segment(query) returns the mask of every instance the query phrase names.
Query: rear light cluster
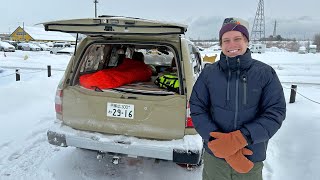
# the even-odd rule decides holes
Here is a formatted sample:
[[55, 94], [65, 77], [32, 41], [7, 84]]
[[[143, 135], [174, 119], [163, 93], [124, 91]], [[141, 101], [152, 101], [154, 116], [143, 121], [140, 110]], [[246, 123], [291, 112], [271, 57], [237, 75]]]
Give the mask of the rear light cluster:
[[186, 124], [186, 128], [194, 128], [194, 127], [191, 116], [190, 115], [190, 106], [189, 101], [187, 105], [187, 109]]
[[[62, 106], [62, 104], [63, 90], [58, 88], [56, 92], [55, 101], [55, 109], [58, 119], [62, 119], [62, 109], [63, 111]], [[61, 118], [59, 118], [60, 116]]]

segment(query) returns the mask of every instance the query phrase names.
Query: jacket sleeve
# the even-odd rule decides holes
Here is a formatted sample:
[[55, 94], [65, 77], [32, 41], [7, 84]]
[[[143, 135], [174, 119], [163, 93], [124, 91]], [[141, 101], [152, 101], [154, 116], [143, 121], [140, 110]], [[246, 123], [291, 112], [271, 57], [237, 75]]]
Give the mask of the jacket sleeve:
[[240, 129], [243, 134], [251, 138], [251, 142], [247, 142], [250, 144], [262, 143], [260, 142], [268, 141], [278, 130], [281, 126], [284, 119], [286, 115], [286, 106], [283, 89], [277, 75], [275, 71], [271, 67], [271, 72], [267, 70], [266, 77], [266, 81], [265, 85], [262, 90], [262, 93], [259, 106], [260, 114], [257, 118], [249, 123], [245, 124], [243, 128]]
[[211, 106], [209, 93], [208, 88], [205, 82], [205, 77], [204, 72], [202, 72], [196, 82], [193, 88], [190, 99], [189, 104], [190, 102], [190, 108], [192, 121], [196, 130], [202, 138], [206, 143], [210, 140], [211, 135], [210, 137], [209, 133], [214, 131], [218, 131], [218, 128], [213, 121], [210, 111], [210, 106]]

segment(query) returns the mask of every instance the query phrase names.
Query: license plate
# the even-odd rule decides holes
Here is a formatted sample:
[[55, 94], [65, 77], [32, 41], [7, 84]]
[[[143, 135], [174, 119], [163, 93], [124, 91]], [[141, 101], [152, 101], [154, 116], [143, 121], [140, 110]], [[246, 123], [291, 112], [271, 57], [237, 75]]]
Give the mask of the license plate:
[[130, 104], [111, 103], [110, 103], [107, 103], [107, 116], [111, 117], [122, 118], [133, 119], [134, 117], [134, 105]]

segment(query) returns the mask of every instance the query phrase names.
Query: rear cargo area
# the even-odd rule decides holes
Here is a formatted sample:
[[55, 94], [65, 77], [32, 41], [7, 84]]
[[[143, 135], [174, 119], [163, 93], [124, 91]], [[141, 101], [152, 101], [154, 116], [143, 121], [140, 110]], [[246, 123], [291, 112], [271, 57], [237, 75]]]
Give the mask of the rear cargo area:
[[[110, 44], [96, 43], [89, 46], [83, 55], [76, 67], [73, 82], [73, 86], [69, 86], [63, 90], [63, 119], [64, 123], [76, 129], [98, 132], [109, 134], [118, 134], [145, 138], [166, 140], [183, 138], [184, 134], [186, 115], [186, 96], [179, 92], [179, 66], [176, 60], [177, 56], [174, 49], [168, 46], [149, 44], [126, 44], [120, 43]], [[170, 84], [169, 80], [159, 80], [165, 75], [175, 78]], [[164, 85], [165, 82], [168, 86]]]
[[177, 70], [175, 52], [170, 48], [165, 46], [147, 45], [117, 44], [94, 44], [89, 46], [86, 51], [80, 62], [79, 69], [79, 73], [75, 79], [77, 84], [86, 88], [96, 90], [111, 89], [128, 91], [132, 88], [132, 93], [138, 92], [142, 93], [144, 89], [147, 93], [162, 94], [166, 94], [165, 92], [169, 92], [168, 94], [172, 94], [172, 89], [159, 86], [155, 81], [158, 77], [167, 74], [177, 77], [179, 72]]

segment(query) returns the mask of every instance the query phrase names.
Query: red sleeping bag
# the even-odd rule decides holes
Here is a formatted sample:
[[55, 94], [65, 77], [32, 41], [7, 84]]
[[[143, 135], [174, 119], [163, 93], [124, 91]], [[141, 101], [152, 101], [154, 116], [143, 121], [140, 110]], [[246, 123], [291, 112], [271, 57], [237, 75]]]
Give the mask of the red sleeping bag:
[[108, 69], [101, 70], [94, 73], [90, 74], [81, 75], [79, 81], [80, 81], [80, 85], [86, 88], [93, 89], [98, 86], [101, 89], [114, 88], [119, 87], [123, 85], [128, 84], [135, 82], [142, 81], [149, 81], [151, 77], [152, 73], [152, 72], [148, 65], [147, 65], [143, 62], [126, 58], [127, 59], [124, 59], [123, 63], [116, 67]]

